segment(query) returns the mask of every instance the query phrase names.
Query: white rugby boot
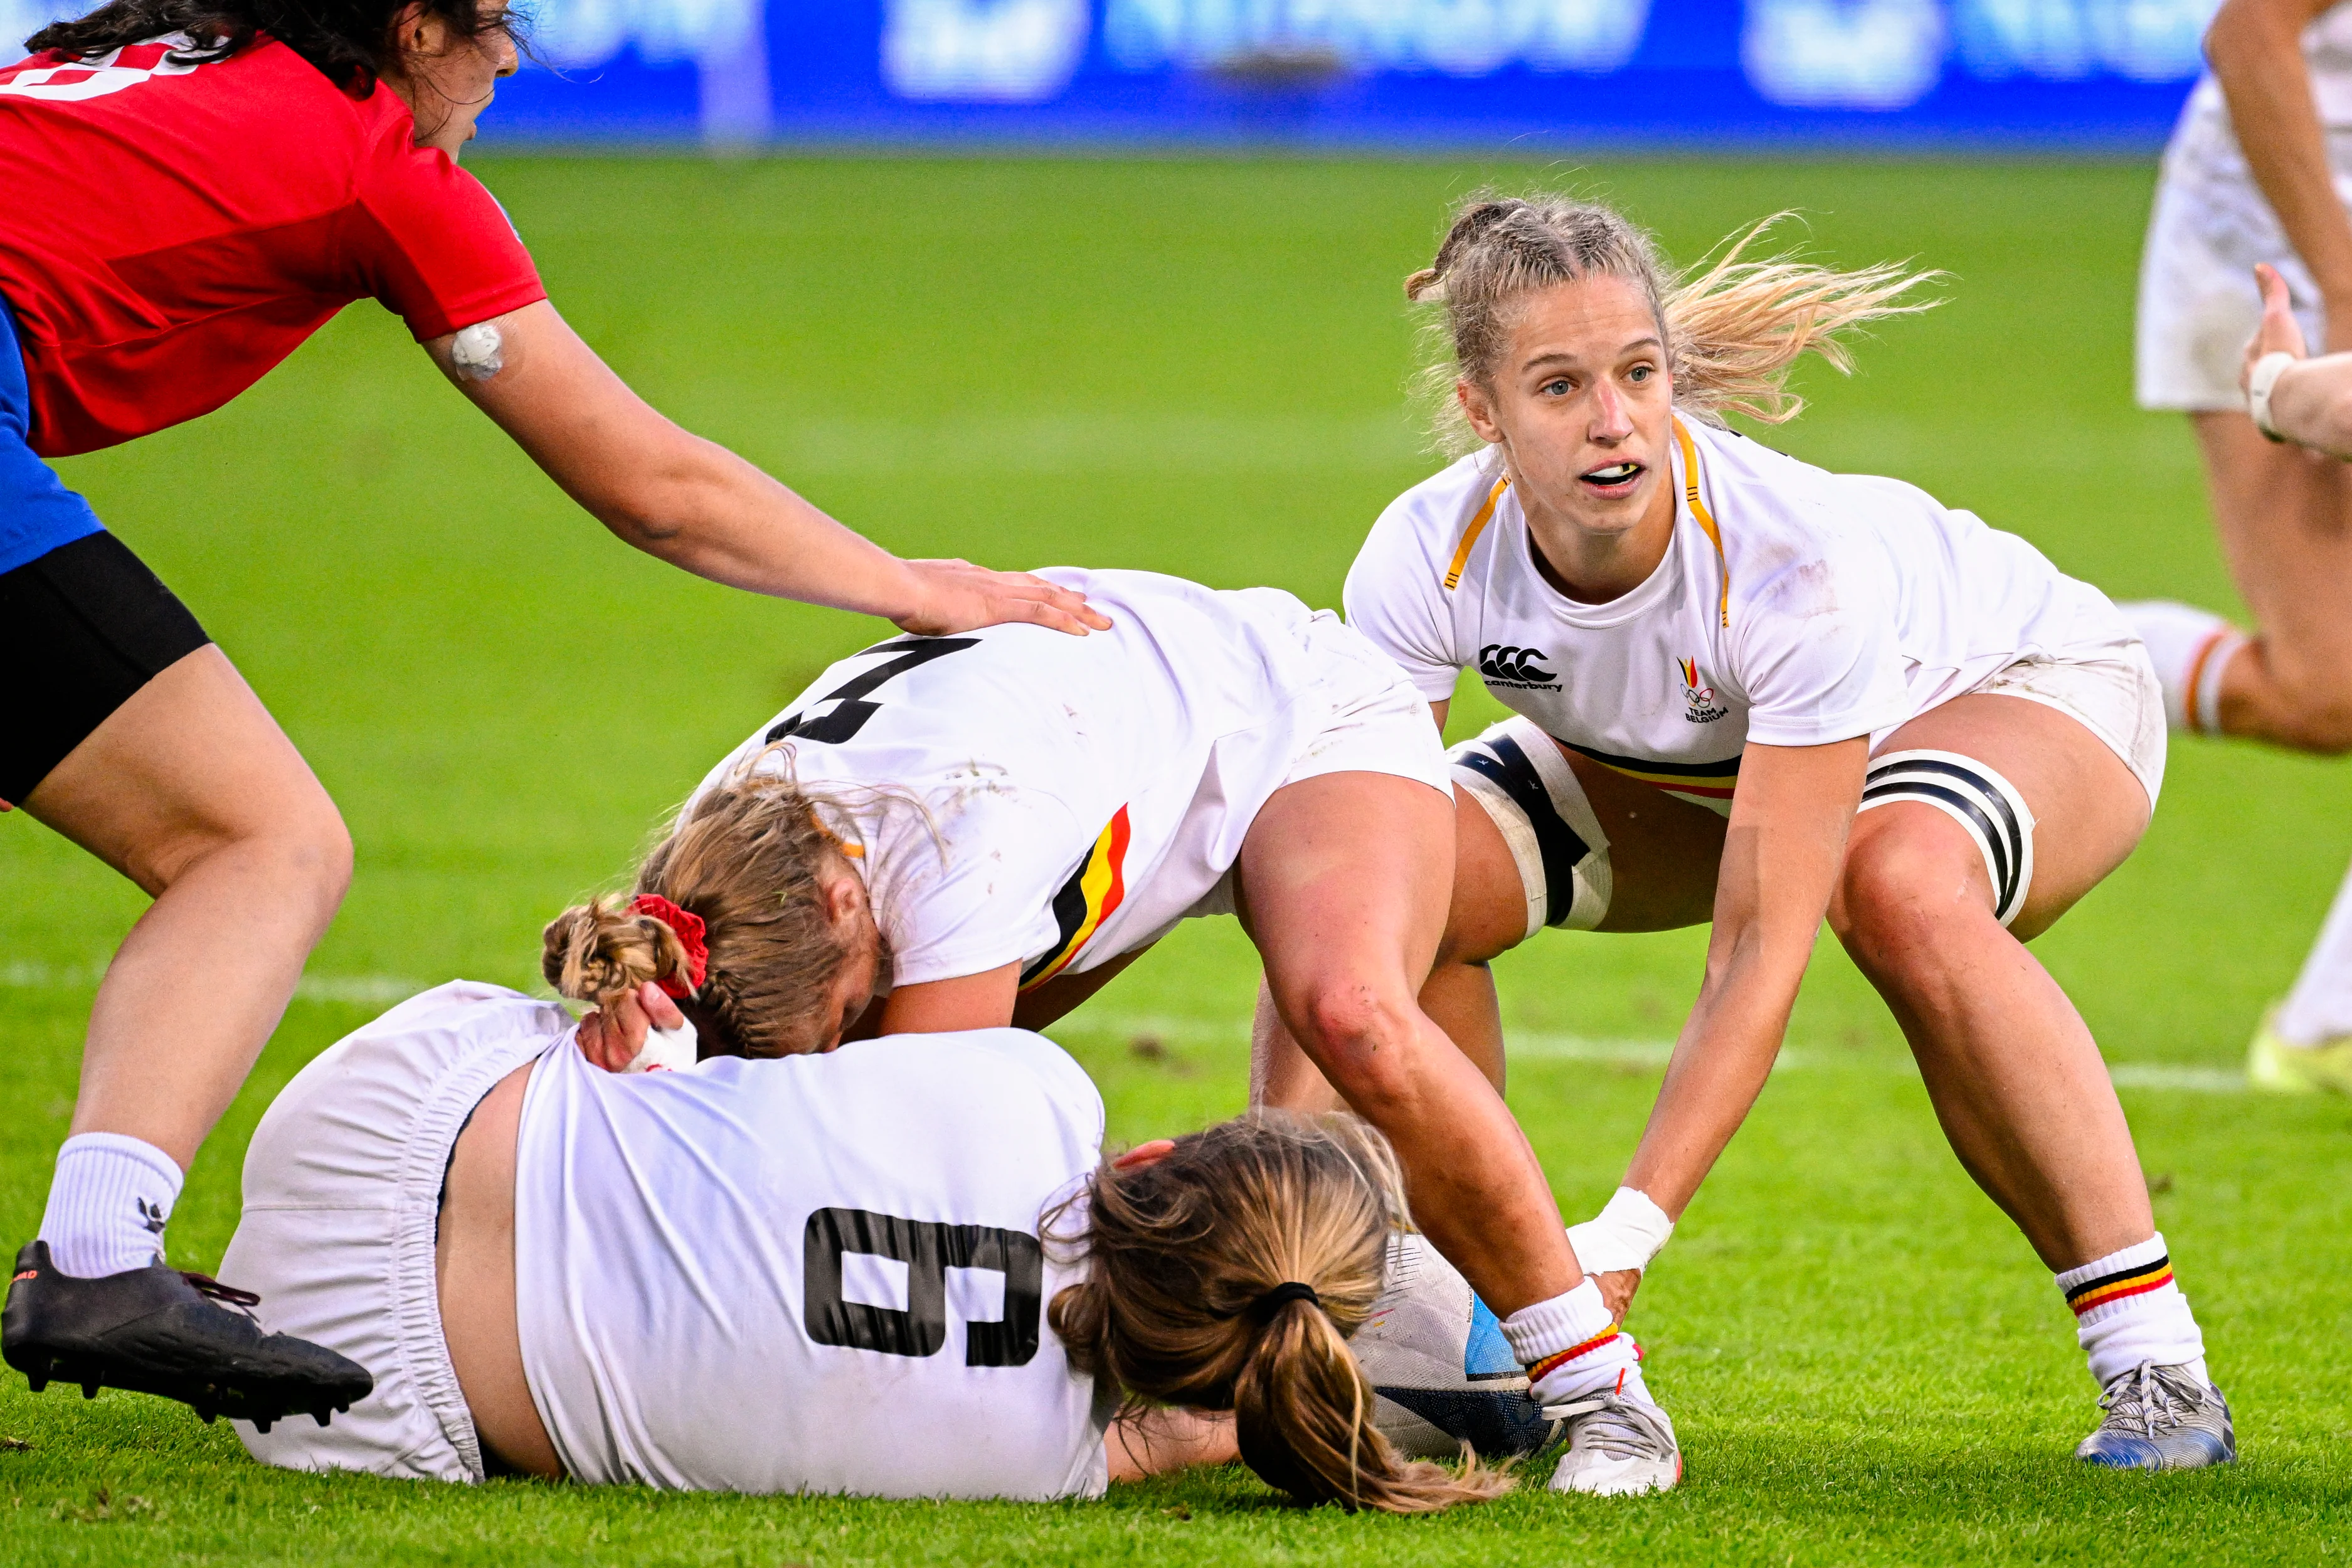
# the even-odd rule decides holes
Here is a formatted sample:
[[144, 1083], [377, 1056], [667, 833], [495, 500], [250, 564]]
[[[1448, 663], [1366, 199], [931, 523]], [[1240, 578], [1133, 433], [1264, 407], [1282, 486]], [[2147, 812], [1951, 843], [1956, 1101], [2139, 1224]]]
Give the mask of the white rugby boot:
[[1630, 1496], [1674, 1489], [1683, 1475], [1683, 1460], [1670, 1417], [1657, 1404], [1604, 1391], [1542, 1410], [1547, 1419], [1566, 1419], [1570, 1445], [1550, 1479], [1550, 1489], [1603, 1496]]

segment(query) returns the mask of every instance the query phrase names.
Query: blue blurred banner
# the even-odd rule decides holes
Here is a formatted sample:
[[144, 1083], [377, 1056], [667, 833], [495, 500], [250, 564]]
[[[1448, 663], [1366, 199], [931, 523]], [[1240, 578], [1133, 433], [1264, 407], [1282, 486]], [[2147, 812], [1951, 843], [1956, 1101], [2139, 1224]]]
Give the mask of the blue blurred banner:
[[[723, 144], [814, 142], [1433, 146], [1536, 155], [1607, 146], [2152, 148], [2159, 144], [2200, 68], [2200, 39], [2216, 0], [530, 0], [540, 61], [501, 89], [483, 133], [495, 142], [696, 139]], [[0, 19], [36, 26], [56, 0], [0, 0]]]

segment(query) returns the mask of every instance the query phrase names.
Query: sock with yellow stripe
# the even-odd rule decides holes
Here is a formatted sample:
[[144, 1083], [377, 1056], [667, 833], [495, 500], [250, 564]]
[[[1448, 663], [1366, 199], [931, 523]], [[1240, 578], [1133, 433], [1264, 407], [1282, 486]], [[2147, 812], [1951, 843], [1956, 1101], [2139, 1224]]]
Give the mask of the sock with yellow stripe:
[[1593, 1280], [1589, 1278], [1570, 1291], [1517, 1311], [1498, 1325], [1518, 1361], [1528, 1369], [1531, 1396], [1543, 1405], [1561, 1404], [1609, 1391], [1654, 1404], [1641, 1373], [1639, 1350], [1633, 1340], [1616, 1327]]
[[2056, 1281], [2076, 1318], [2078, 1341], [2089, 1361], [2091, 1374], [2102, 1387], [2144, 1363], [2188, 1368], [2195, 1378], [2210, 1385], [2201, 1333], [2188, 1302], [2174, 1279], [2164, 1238], [2159, 1233], [2148, 1240], [2056, 1275]]

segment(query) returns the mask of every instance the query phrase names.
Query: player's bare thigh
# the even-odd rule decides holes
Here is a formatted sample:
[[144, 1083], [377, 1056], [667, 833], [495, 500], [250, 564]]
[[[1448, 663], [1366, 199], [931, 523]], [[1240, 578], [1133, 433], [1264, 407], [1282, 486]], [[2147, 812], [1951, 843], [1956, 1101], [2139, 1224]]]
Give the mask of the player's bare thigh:
[[[1660, 931], [1703, 923], [1710, 920], [1727, 821], [1712, 812], [1631, 780], [1561, 748], [1608, 841], [1613, 887], [1608, 911], [1595, 930], [1605, 932]], [[1444, 957], [1457, 962], [1481, 962], [1513, 948], [1524, 938], [1527, 903], [1509, 848], [1485, 808], [1465, 791], [1456, 790], [1456, 871]]]
[[[1968, 755], [2000, 773], [2021, 794], [2035, 820], [2032, 879], [2023, 908], [2008, 930], [2021, 942], [2047, 929], [2126, 859], [2147, 828], [2152, 810], [2145, 788], [2122, 759], [2085, 725], [2042, 701], [1989, 693], [1962, 697], [1919, 716], [1895, 731], [1878, 752], [1936, 750]], [[1974, 839], [1941, 811], [1916, 802], [1897, 802], [1859, 814], [1848, 843], [1848, 868], [1867, 868], [1902, 851], [1908, 865], [1942, 865], [1952, 877], [1968, 879], [1975, 896], [1990, 906], [1993, 888]], [[1849, 876], [1833, 897], [1830, 915], [1833, 930], [1848, 930], [1850, 899], [1868, 895], [1869, 880]]]

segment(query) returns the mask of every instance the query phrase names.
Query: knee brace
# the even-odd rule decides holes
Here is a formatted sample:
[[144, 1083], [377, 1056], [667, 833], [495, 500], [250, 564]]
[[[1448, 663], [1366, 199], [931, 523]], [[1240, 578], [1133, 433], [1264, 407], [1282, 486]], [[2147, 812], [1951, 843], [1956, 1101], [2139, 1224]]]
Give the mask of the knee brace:
[[1904, 800], [1934, 806], [1958, 823], [1977, 842], [1993, 887], [1997, 920], [2007, 928], [2021, 910], [2032, 882], [2035, 820], [2021, 795], [2002, 775], [1978, 760], [1948, 751], [1916, 750], [1886, 753], [1872, 761], [1866, 772], [1860, 811]]
[[1448, 752], [1454, 781], [1486, 810], [1511, 851], [1526, 900], [1528, 938], [1547, 926], [1575, 930], [1592, 930], [1607, 913], [1612, 889], [1609, 843], [1585, 795], [1559, 748], [1530, 720], [1514, 716]]

